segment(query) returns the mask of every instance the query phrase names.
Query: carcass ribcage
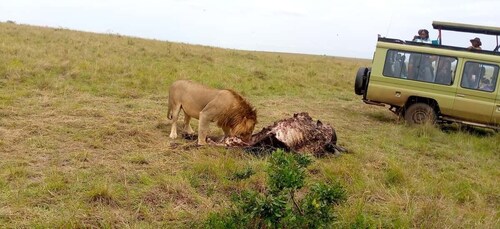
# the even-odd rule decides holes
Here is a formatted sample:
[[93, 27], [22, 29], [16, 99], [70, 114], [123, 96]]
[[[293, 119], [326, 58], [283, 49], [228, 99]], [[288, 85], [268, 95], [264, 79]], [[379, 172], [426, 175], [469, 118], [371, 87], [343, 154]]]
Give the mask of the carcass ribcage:
[[294, 151], [310, 152], [316, 154], [323, 154], [325, 150], [326, 145], [332, 143], [334, 132], [331, 126], [322, 124], [320, 121], [314, 122], [306, 112], [296, 114], [291, 118], [286, 119], [275, 122], [273, 125], [265, 128], [260, 132], [253, 136], [251, 145], [263, 147], [266, 146], [271, 146], [277, 148], [283, 148]]
[[311, 129], [309, 125], [304, 118], [301, 116], [297, 118], [289, 119], [277, 123], [277, 125], [272, 128], [272, 131], [275, 135], [276, 139], [277, 139], [284, 143], [292, 149], [296, 149], [303, 145], [307, 140], [305, 136], [309, 136]]

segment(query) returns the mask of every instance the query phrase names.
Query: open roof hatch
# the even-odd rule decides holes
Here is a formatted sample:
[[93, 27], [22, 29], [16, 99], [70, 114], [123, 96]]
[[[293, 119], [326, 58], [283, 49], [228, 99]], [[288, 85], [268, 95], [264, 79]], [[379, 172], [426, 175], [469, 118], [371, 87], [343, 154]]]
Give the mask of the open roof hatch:
[[484, 26], [474, 25], [470, 24], [456, 23], [436, 21], [433, 21], [432, 25], [435, 30], [436, 28], [439, 32], [439, 43], [441, 46], [442, 42], [441, 30], [455, 31], [460, 32], [464, 32], [480, 34], [492, 35], [496, 36], [496, 48], [492, 51], [496, 52], [499, 51], [500, 45], [499, 46], [500, 27]]

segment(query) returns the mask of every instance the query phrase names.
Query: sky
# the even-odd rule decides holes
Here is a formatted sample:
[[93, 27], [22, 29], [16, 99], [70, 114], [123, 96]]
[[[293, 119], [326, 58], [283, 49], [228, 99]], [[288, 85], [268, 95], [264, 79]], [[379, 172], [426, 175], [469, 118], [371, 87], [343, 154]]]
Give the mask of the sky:
[[[438, 32], [432, 29], [432, 21], [442, 21], [500, 27], [500, 0], [421, 0], [417, 1], [395, 0], [301, 0], [212, 0], [208, 1], [198, 0], [1, 0], [0, 5], [0, 22], [13, 21], [19, 24], [27, 24], [93, 32], [118, 34], [151, 39], [204, 45], [232, 49], [310, 54], [362, 58], [372, 58], [378, 36], [410, 40], [422, 28], [430, 30], [430, 39], [437, 39]], [[443, 35], [443, 44], [468, 47], [471, 39], [477, 36], [482, 39], [483, 49], [492, 50], [496, 44], [496, 36], [451, 32], [445, 31]]]

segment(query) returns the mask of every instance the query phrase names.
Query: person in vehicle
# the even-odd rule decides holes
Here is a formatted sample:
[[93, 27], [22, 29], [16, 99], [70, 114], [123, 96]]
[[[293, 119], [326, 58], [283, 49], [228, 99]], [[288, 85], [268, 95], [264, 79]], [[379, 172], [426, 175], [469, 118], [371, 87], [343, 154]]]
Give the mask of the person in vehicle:
[[472, 45], [468, 47], [468, 50], [472, 50], [470, 51], [476, 50], [480, 50], [483, 48], [479, 47], [482, 45], [480, 38], [476, 37], [476, 38], [470, 40], [471, 44]]
[[453, 60], [454, 59], [444, 57], [446, 58], [440, 58], [437, 68], [436, 77], [435, 82], [440, 84], [449, 85], [451, 84], [452, 78], [451, 63]]
[[462, 80], [461, 86], [464, 88], [475, 89], [477, 90], [481, 72], [481, 67], [476, 63], [467, 63], [464, 70], [464, 77]]
[[422, 81], [428, 82], [432, 82], [434, 79], [434, 70], [433, 63], [435, 60], [435, 56], [422, 54], [421, 57], [420, 65], [418, 68], [418, 73], [417, 80]]
[[479, 89], [484, 91], [488, 91], [490, 92], [494, 91], [494, 87], [493, 82], [486, 78], [483, 78], [481, 82], [481, 85]]
[[425, 29], [422, 29], [418, 30], [418, 35], [414, 36], [413, 40], [411, 41], [423, 43], [427, 43], [431, 44], [432, 42], [429, 38], [429, 31]]
[[[414, 79], [422, 81], [432, 81], [432, 61], [428, 59], [427, 55], [416, 54], [412, 54], [409, 59], [408, 68], [408, 79]], [[429, 33], [427, 29], [423, 29], [418, 30], [418, 35], [414, 36], [412, 41], [415, 42], [431, 44], [433, 42], [429, 38]]]

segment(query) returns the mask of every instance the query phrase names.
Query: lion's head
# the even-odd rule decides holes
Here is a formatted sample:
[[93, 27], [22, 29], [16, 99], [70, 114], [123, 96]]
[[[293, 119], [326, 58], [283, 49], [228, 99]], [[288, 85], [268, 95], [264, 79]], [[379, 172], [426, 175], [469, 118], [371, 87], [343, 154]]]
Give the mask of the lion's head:
[[252, 134], [255, 126], [257, 122], [256, 118], [256, 114], [255, 110], [251, 110], [254, 112], [254, 117], [243, 117], [243, 120], [233, 128], [231, 129], [232, 135], [233, 135], [240, 138], [245, 142], [249, 142], [251, 139]]
[[237, 93], [231, 90], [229, 90], [234, 96], [235, 100], [232, 105], [230, 109], [225, 112], [221, 113], [217, 123], [218, 126], [229, 129], [230, 131], [230, 136], [235, 136], [241, 138], [243, 141], [248, 142], [250, 141], [254, 128], [257, 122], [257, 114], [255, 109], [242, 97]]

